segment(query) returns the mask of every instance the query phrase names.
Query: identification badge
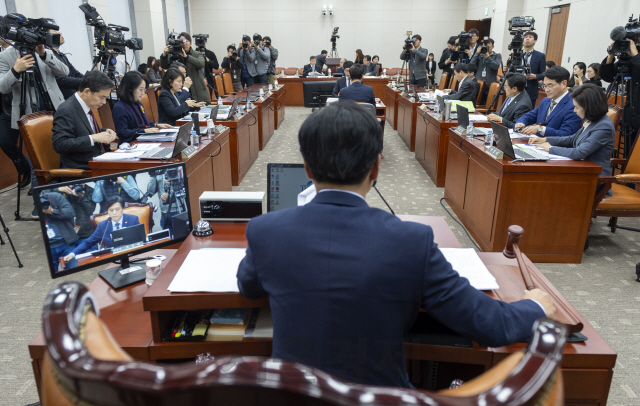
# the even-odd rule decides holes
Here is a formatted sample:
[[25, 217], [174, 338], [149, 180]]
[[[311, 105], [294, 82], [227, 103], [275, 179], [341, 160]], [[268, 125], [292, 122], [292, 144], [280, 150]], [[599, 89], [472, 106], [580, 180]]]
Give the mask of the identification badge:
[[55, 233], [53, 229], [49, 228], [47, 224], [47, 235], [49, 239], [51, 239], [55, 237]]
[[451, 66], [452, 70], [454, 68], [454, 64], [452, 62]]
[[486, 77], [486, 70], [487, 69], [483, 70], [482, 75], [483, 78]]

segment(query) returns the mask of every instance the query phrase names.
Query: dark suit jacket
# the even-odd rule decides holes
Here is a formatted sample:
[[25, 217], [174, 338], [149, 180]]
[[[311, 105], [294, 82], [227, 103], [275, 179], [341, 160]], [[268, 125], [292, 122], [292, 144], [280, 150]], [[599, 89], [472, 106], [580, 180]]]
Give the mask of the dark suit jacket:
[[[112, 243], [111, 233], [113, 230], [113, 224], [109, 217], [108, 219], [98, 223], [96, 229], [91, 236], [78, 245], [73, 251], [74, 254], [81, 254], [87, 251], [91, 247], [95, 246], [97, 243], [102, 242], [104, 247], [109, 248], [113, 247], [113, 241]], [[123, 213], [123, 228], [134, 226], [140, 224], [138, 217], [134, 215]]]
[[532, 109], [531, 100], [528, 95], [524, 90], [514, 98], [509, 104], [504, 111], [498, 111], [499, 115], [503, 118], [502, 124], [508, 128], [513, 128], [517, 120], [523, 115], [531, 111]]
[[78, 71], [70, 62], [65, 54], [52, 49], [54, 55], [69, 68], [69, 74], [66, 76], [56, 76], [56, 81], [63, 95], [65, 100], [71, 96], [78, 91], [78, 88], [83, 77], [83, 74]]
[[339, 67], [337, 68], [335, 73], [339, 73], [344, 75], [345, 73], [343, 68], [341, 67]]
[[317, 56], [316, 57], [316, 72], [322, 73], [323, 67], [326, 63], [326, 56], [325, 56], [321, 54]]
[[451, 69], [451, 64], [445, 64], [445, 61], [450, 58], [451, 54], [452, 50], [451, 52], [448, 48], [445, 48], [442, 53], [440, 60], [438, 63], [438, 67], [444, 72], [442, 73], [449, 73], [451, 79], [454, 71], [452, 67]]
[[[119, 145], [125, 142], [131, 142], [137, 139], [140, 132], [144, 131], [144, 127], [138, 126], [134, 117], [130, 110], [125, 106], [124, 102], [120, 100], [114, 106], [112, 112], [112, 116], [114, 123], [116, 133], [118, 137], [118, 143]], [[151, 122], [149, 127], [154, 127], [155, 123]]]
[[552, 100], [548, 98], [543, 99], [536, 108], [520, 117], [515, 124], [522, 122], [526, 125], [540, 124], [547, 121], [544, 137], [560, 137], [573, 135], [579, 129], [582, 124], [582, 119], [573, 111], [574, 107], [573, 101], [570, 96], [570, 94], [566, 94], [559, 103], [545, 120], [545, 116]]
[[[54, 150], [60, 154], [60, 168], [75, 168], [88, 169], [88, 162], [97, 156], [102, 154], [102, 150], [99, 143], [95, 143], [92, 147], [89, 135], [101, 132], [101, 129], [93, 130], [90, 125], [88, 119], [83, 110], [75, 95], [74, 95], [60, 105], [54, 115], [52, 140]], [[104, 151], [107, 152], [111, 150], [108, 145], [103, 144]]]
[[534, 49], [531, 56], [530, 63], [531, 73], [536, 74], [536, 80], [527, 80], [526, 90], [530, 98], [530, 99], [537, 100], [538, 96], [538, 81], [543, 79], [543, 75], [546, 69], [546, 61], [545, 54], [535, 50]]
[[176, 120], [182, 117], [188, 113], [190, 109], [185, 100], [181, 97], [182, 93], [177, 95], [180, 100], [180, 104], [168, 89], [162, 89], [158, 98], [158, 116], [159, 114], [158, 122], [173, 125], [175, 125]]
[[332, 97], [338, 97], [340, 93], [343, 88], [347, 87], [347, 78], [343, 76], [337, 80], [333, 90], [332, 93]]
[[[269, 296], [274, 328], [272, 357], [303, 363], [350, 381], [372, 385], [409, 387], [402, 337], [413, 324], [420, 308], [459, 333], [490, 346], [500, 346], [529, 339], [534, 320], [545, 316], [541, 308], [531, 300], [508, 303], [496, 300], [470, 286], [467, 280], [453, 270], [433, 241], [433, 233], [430, 227], [400, 220], [387, 212], [368, 206], [364, 199], [345, 192], [329, 191], [320, 193], [307, 205], [265, 214], [250, 220], [246, 232], [248, 247], [238, 270], [238, 285], [242, 295], [251, 300]], [[297, 255], [282, 255], [293, 251]]]
[[[303, 67], [303, 73], [302, 77], [306, 77], [310, 74], [313, 73], [311, 64], [308, 64]], [[322, 74], [322, 72], [323, 71], [319, 70], [317, 65], [315, 65], [315, 73], [320, 74]]]
[[360, 82], [353, 82], [350, 86], [343, 88], [340, 92], [340, 100], [346, 99], [353, 100], [357, 102], [371, 103], [375, 107], [376, 104], [372, 86], [365, 85]]
[[471, 101], [475, 104], [477, 98], [478, 90], [478, 83], [471, 78], [467, 76], [459, 87], [457, 91], [453, 91], [448, 95], [446, 95], [442, 98], [445, 100], [450, 100]]

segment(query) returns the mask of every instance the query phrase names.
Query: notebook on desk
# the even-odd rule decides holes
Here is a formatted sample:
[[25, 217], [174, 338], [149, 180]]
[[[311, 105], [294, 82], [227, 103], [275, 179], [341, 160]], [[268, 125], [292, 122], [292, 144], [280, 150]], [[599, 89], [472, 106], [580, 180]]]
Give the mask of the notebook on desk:
[[526, 161], [548, 161], [549, 158], [535, 151], [530, 150], [524, 151], [518, 148], [514, 148], [507, 128], [495, 122], [491, 122], [491, 124], [494, 134], [496, 145], [498, 149], [511, 158]]

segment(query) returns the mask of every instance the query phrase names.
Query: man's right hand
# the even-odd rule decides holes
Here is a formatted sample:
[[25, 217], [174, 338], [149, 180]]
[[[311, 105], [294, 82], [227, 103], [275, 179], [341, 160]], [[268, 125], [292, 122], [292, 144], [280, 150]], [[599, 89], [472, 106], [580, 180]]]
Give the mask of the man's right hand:
[[526, 126], [525, 125], [524, 123], [516, 123], [514, 127], [515, 131], [516, 130], [520, 129]]
[[91, 135], [92, 140], [93, 138], [94, 143], [99, 143], [108, 144], [114, 141], [117, 137], [116, 133], [112, 130], [110, 129], [106, 129], [106, 131], [96, 134]]
[[166, 47], [165, 45], [163, 52], [163, 56], [167, 56], [167, 55], [169, 52], [170, 47], [167, 45]]
[[184, 80], [183, 86], [184, 88], [189, 89], [191, 87], [192, 83], [192, 81], [190, 77], [186, 77], [185, 82]]
[[68, 262], [74, 259], [75, 258], [75, 254], [71, 253], [64, 257], [64, 261], [67, 262]]
[[548, 318], [553, 318], [557, 310], [555, 306], [551, 300], [548, 294], [539, 289], [533, 289], [525, 292], [521, 300], [530, 299], [537, 301], [544, 309]]
[[33, 56], [29, 54], [24, 56], [18, 55], [18, 58], [15, 63], [13, 67], [15, 71], [19, 73], [23, 72], [32, 67], [35, 63]]

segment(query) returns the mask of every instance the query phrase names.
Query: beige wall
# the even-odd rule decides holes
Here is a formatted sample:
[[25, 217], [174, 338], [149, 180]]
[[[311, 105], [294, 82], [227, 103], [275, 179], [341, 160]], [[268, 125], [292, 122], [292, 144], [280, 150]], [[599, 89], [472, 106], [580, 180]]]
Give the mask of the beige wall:
[[146, 62], [147, 57], [151, 55], [158, 57], [162, 54], [166, 40], [164, 30], [164, 21], [163, 17], [162, 4], [161, 0], [134, 0], [135, 15], [137, 27], [138, 36], [143, 39], [144, 45], [144, 49], [140, 52], [141, 62]]

